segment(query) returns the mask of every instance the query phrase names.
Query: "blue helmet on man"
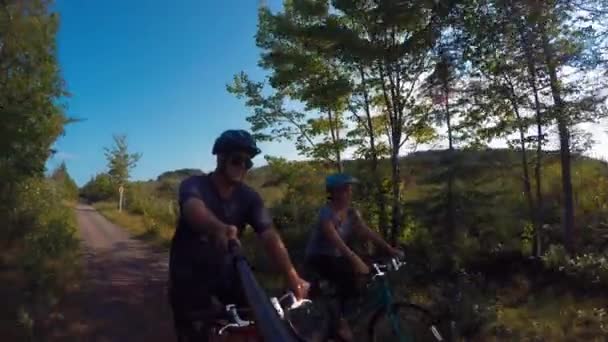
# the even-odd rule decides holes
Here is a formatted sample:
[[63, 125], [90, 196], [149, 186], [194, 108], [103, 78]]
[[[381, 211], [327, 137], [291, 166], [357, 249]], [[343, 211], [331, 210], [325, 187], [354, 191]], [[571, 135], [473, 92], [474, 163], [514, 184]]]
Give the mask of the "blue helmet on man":
[[216, 155], [219, 154], [229, 154], [238, 151], [243, 151], [249, 154], [251, 158], [252, 158], [262, 152], [257, 146], [255, 139], [250, 133], [244, 130], [226, 130], [216, 139], [212, 149], [212, 154]]

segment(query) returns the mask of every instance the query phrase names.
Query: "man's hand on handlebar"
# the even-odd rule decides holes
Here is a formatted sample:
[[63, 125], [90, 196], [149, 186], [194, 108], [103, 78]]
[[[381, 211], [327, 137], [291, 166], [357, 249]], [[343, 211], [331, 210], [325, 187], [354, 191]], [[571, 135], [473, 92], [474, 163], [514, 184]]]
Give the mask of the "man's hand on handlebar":
[[222, 235], [221, 233], [218, 237], [219, 242], [221, 246], [227, 249], [228, 247], [228, 241], [232, 240], [237, 243], [237, 244], [240, 248], [240, 242], [238, 239], [238, 229], [236, 226], [232, 225], [226, 225], [226, 226]]
[[403, 259], [405, 255], [404, 251], [401, 249], [392, 247], [388, 254], [392, 255], [390, 256], [398, 259]]
[[298, 300], [300, 300], [308, 297], [308, 293], [310, 288], [310, 283], [300, 277], [295, 270], [290, 273], [287, 280], [289, 288], [291, 289]]
[[370, 273], [370, 269], [368, 265], [362, 260], [358, 257], [356, 257], [353, 262], [354, 269], [356, 273], [363, 275], [369, 274]]

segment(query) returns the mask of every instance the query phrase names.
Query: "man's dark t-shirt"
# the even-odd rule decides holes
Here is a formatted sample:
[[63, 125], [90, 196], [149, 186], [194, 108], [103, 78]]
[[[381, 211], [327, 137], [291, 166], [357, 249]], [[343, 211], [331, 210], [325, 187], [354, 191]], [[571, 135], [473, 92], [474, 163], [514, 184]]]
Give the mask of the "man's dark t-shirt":
[[180, 184], [179, 193], [180, 215], [175, 233], [171, 244], [170, 263], [170, 269], [171, 287], [174, 294], [173, 300], [188, 306], [195, 306], [205, 305], [208, 300], [209, 295], [216, 295], [220, 298], [226, 296], [230, 296], [236, 285], [236, 280], [227, 265], [226, 251], [211, 242], [205, 234], [197, 233], [183, 217], [182, 205], [190, 198], [196, 198], [202, 200], [207, 208], [220, 220], [225, 223], [236, 226], [241, 234], [248, 224], [254, 229], [256, 233], [260, 234], [270, 227], [272, 223], [271, 217], [259, 194], [245, 184], [239, 184], [228, 199], [222, 199], [211, 179], [211, 175], [190, 176]]

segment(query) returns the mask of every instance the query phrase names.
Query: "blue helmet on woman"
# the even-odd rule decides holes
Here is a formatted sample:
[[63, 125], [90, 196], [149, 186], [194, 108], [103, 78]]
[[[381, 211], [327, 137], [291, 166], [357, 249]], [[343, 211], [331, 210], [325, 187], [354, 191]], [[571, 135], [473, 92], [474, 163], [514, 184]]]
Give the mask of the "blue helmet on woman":
[[252, 158], [262, 152], [257, 146], [255, 140], [251, 134], [244, 130], [226, 130], [216, 139], [211, 152], [215, 155], [220, 154], [227, 154], [238, 151], [243, 151], [249, 154]]
[[327, 192], [331, 192], [333, 189], [349, 184], [359, 183], [357, 179], [345, 173], [335, 173], [327, 176], [325, 181], [326, 187]]

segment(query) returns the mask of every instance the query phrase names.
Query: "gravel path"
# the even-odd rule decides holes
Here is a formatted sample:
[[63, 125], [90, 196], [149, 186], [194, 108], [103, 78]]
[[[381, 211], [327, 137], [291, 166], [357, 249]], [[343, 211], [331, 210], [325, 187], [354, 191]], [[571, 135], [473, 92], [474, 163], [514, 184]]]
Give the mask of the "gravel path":
[[81, 289], [67, 298], [60, 306], [60, 311], [63, 316], [46, 323], [51, 328], [47, 336], [49, 341], [150, 341], [174, 341], [171, 312], [167, 302], [166, 290], [168, 257], [166, 252], [151, 247], [133, 238], [125, 231], [107, 220], [91, 207], [86, 205], [78, 205], [76, 209], [78, 223], [83, 244], [85, 272]]

